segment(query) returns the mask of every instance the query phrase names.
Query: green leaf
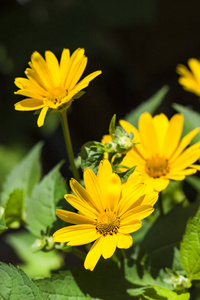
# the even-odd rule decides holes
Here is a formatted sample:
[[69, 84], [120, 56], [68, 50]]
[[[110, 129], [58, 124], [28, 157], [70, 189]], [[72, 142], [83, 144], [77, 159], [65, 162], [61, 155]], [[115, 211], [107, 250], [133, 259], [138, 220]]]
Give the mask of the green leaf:
[[128, 177], [133, 173], [136, 167], [136, 166], [133, 167], [123, 172], [116, 173], [120, 176], [121, 180], [122, 184], [123, 182], [127, 181]]
[[183, 237], [183, 241], [181, 242], [181, 246], [180, 250], [181, 260], [182, 264], [187, 276], [190, 280], [200, 280], [200, 209], [199, 209], [196, 215], [188, 221], [185, 233]]
[[1, 263], [0, 264], [0, 298], [6, 300], [14, 300], [18, 299], [29, 300], [34, 299], [41, 300], [45, 299], [42, 293], [35, 283], [20, 269], [13, 266], [12, 265], [8, 266], [7, 264]]
[[17, 190], [16, 188], [10, 196], [6, 204], [5, 209], [5, 221], [6, 225], [10, 228], [19, 228], [22, 223], [23, 225], [23, 202], [24, 198], [23, 191], [21, 190]]
[[[200, 114], [197, 112], [190, 109], [179, 104], [173, 104], [174, 109], [178, 111], [178, 112], [183, 114], [184, 116], [184, 120], [183, 135], [185, 135], [194, 129], [200, 126]], [[191, 142], [191, 144], [193, 144], [200, 141], [200, 136], [198, 133]]]
[[[63, 163], [59, 163], [55, 168], [44, 177], [40, 183], [36, 185], [30, 198], [28, 198], [27, 205], [27, 213], [26, 220], [28, 228], [32, 234], [39, 237], [43, 234], [47, 233], [47, 228], [53, 229], [52, 228], [57, 219], [56, 214], [56, 209], [59, 205], [59, 203], [64, 196], [67, 192], [66, 183], [64, 179], [61, 175], [59, 170], [62, 164]], [[67, 201], [66, 204], [67, 207]]]
[[[44, 296], [46, 296], [46, 299], [50, 300], [67, 299], [82, 300], [95, 299], [86, 294], [89, 292], [83, 292], [77, 283], [70, 271], [64, 271], [66, 272], [61, 272], [58, 274], [54, 275], [50, 278], [45, 279], [41, 280], [37, 280], [36, 282], [39, 287], [43, 292]], [[86, 272], [85, 275], [87, 277]]]
[[42, 143], [38, 143], [28, 154], [11, 172], [6, 179], [6, 180], [3, 185], [2, 189], [1, 200], [1, 206], [5, 206], [9, 198], [11, 193], [16, 189], [23, 190], [24, 192], [24, 197], [29, 196], [30, 196], [35, 185], [39, 180], [41, 175], [41, 167], [39, 162], [40, 152], [41, 154]]
[[136, 127], [138, 126], [138, 121], [141, 114], [145, 112], [148, 112], [153, 115], [156, 110], [162, 102], [169, 89], [168, 86], [164, 86], [155, 94], [149, 99], [141, 104], [135, 109], [133, 110], [128, 114], [125, 117], [126, 120]]
[[162, 287], [154, 286], [150, 288], [146, 288], [144, 294], [143, 292], [143, 297], [140, 299], [157, 300], [163, 300], [167, 299], [174, 300], [188, 300], [190, 299], [190, 295], [189, 293], [185, 293], [181, 294], [180, 295], [175, 292]]
[[100, 161], [104, 158], [104, 150], [102, 149], [103, 145], [99, 142], [93, 141], [89, 142], [88, 142], [83, 145], [80, 152], [81, 162], [81, 167], [83, 171], [87, 167], [91, 168], [94, 172], [95, 174], [97, 173]]
[[[178, 261], [179, 259], [176, 252], [174, 252], [174, 247], [179, 248], [180, 242], [185, 231], [186, 224], [189, 217], [195, 215], [199, 205], [197, 202], [186, 207], [179, 205], [175, 206], [169, 213], [163, 216], [159, 216], [153, 224], [145, 236], [140, 246], [139, 255], [139, 260], [144, 259], [146, 264], [151, 268], [158, 269], [167, 267], [173, 269], [173, 268], [177, 271], [182, 270], [182, 266]], [[156, 274], [151, 273], [155, 276]]]
[[23, 232], [18, 232], [14, 234], [7, 235], [6, 242], [13, 247], [18, 256], [23, 262], [19, 266], [26, 274], [32, 278], [37, 277], [46, 277], [51, 275], [51, 271], [60, 268], [62, 265], [62, 258], [57, 251], [46, 252], [40, 251], [35, 252], [32, 246], [36, 240], [34, 236], [24, 230]]

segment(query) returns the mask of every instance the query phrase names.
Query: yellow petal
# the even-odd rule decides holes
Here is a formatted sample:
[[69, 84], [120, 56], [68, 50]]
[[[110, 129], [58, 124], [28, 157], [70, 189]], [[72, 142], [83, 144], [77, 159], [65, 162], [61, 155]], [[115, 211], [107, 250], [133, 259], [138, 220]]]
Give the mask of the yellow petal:
[[83, 78], [75, 87], [76, 93], [81, 90], [88, 86], [89, 82], [93, 80], [96, 77], [102, 73], [102, 71], [96, 71]]
[[156, 202], [158, 200], [158, 196], [159, 196], [158, 192], [154, 192], [146, 194], [142, 202], [143, 205], [149, 205], [153, 206]]
[[128, 234], [123, 234], [119, 232], [117, 234], [117, 247], [121, 249], [127, 249], [132, 246], [133, 242], [132, 236]]
[[196, 80], [199, 85], [200, 83], [200, 62], [196, 59], [192, 58], [188, 60], [188, 64], [192, 72], [193, 73]]
[[65, 80], [64, 83], [67, 90], [69, 87], [69, 83], [71, 80], [71, 75], [73, 72], [74, 67], [76, 66], [79, 61], [83, 59], [85, 50], [82, 48], [77, 48], [79, 49], [75, 50], [70, 58], [67, 68], [65, 76]]
[[70, 58], [70, 53], [69, 49], [63, 49], [61, 56], [60, 63], [60, 75], [61, 81], [60, 79], [60, 84], [63, 88], [65, 86], [66, 78], [66, 76], [69, 64]]
[[66, 244], [69, 246], [79, 246], [87, 244], [93, 242], [93, 241], [98, 239], [100, 236], [101, 235], [94, 230], [92, 230], [92, 231], [83, 233], [83, 234], [76, 236], [71, 238], [69, 242]]
[[176, 180], [174, 181], [178, 180], [176, 181], [181, 181], [185, 179], [185, 175], [179, 175], [181, 174], [174, 175], [168, 174], [168, 176], [167, 177], [171, 180]]
[[123, 120], [120, 120], [119, 122], [122, 127], [123, 127], [126, 132], [131, 133], [131, 131], [134, 135], [133, 139], [135, 143], [137, 143], [138, 144], [134, 145], [134, 149], [136, 149], [139, 154], [144, 158], [147, 158], [147, 154], [141, 142], [141, 139], [139, 131], [132, 125], [128, 122]]
[[163, 178], [154, 178], [154, 186], [155, 190], [159, 192], [165, 189], [169, 183], [169, 180], [166, 178], [167, 179]]
[[170, 163], [174, 162], [177, 158], [182, 152], [190, 143], [193, 138], [197, 135], [198, 132], [199, 134], [199, 128], [197, 128], [193, 130], [185, 136], [183, 137], [177, 149], [173, 155], [170, 159]]
[[86, 168], [84, 171], [83, 178], [84, 176], [84, 181], [86, 189], [86, 191], [90, 194], [91, 198], [93, 201], [93, 205], [96, 209], [98, 211], [104, 211], [105, 207], [103, 205], [101, 191], [97, 178], [93, 171], [89, 168]]
[[99, 260], [102, 253], [102, 251], [103, 237], [99, 237], [101, 238], [98, 238], [91, 248], [86, 257], [84, 264], [85, 269], [89, 269], [89, 270], [93, 271], [98, 261]]
[[158, 115], [156, 115], [153, 119], [153, 121], [157, 136], [158, 144], [158, 152], [162, 157], [165, 152], [164, 143], [164, 142], [167, 131], [169, 126], [169, 122], [167, 117], [162, 113]]
[[60, 82], [60, 69], [57, 58], [56, 57], [51, 51], [45, 51], [45, 56], [48, 68], [49, 68], [54, 84], [55, 87], [59, 86]]
[[64, 196], [68, 203], [69, 203], [75, 208], [83, 214], [90, 217], [95, 219], [97, 218], [99, 213], [91, 206], [87, 203], [87, 199], [85, 200], [80, 199], [70, 194], [68, 194]]
[[93, 218], [86, 216], [80, 215], [80, 214], [67, 211], [61, 209], [57, 209], [56, 211], [56, 215], [61, 219], [66, 222], [74, 224], [95, 224], [95, 220]]
[[165, 151], [164, 150], [165, 158], [169, 159], [175, 151], [178, 146], [181, 137], [183, 125], [183, 115], [181, 114], [175, 114], [171, 119], [169, 123], [169, 126], [166, 135], [164, 143], [164, 147]]
[[120, 178], [117, 174], [113, 173], [112, 174], [107, 180], [106, 195], [106, 200], [107, 208], [113, 211], [116, 207], [120, 199], [121, 195], [121, 182]]
[[30, 90], [36, 94], [40, 96], [44, 96], [46, 93], [46, 92], [40, 85], [33, 81], [25, 78], [23, 78], [17, 77], [19, 78], [15, 78], [15, 85], [21, 89]]
[[50, 88], [53, 86], [53, 82], [52, 77], [46, 62], [42, 56], [37, 52], [36, 51], [32, 54], [31, 59], [31, 66], [37, 73], [40, 78], [40, 79], [45, 86], [46, 87]]
[[117, 239], [117, 238], [116, 234], [112, 234], [114, 235], [106, 235], [103, 239], [102, 252], [102, 256], [106, 259], [111, 257], [114, 253], [116, 249]]
[[120, 233], [126, 234], [134, 232], [141, 228], [142, 224], [142, 222], [138, 220], [132, 220], [132, 223], [130, 224], [126, 224], [120, 225], [119, 232]]
[[108, 178], [112, 175], [112, 168], [110, 162], [106, 159], [104, 159], [104, 160], [100, 162], [98, 171], [97, 176], [97, 180], [98, 178], [99, 185], [101, 192], [101, 199], [103, 206], [104, 210], [106, 207], [106, 202], [107, 200], [106, 195], [106, 191], [108, 182]]
[[185, 78], [181, 77], [181, 79], [180, 77], [178, 81], [182, 86], [183, 84], [183, 88], [188, 91], [192, 92], [199, 96], [200, 94], [200, 86], [196, 81], [194, 77], [192, 79], [188, 78]]
[[43, 126], [45, 117], [49, 108], [50, 107], [44, 106], [46, 107], [43, 107], [39, 115], [37, 122], [38, 127], [39, 127]]
[[129, 176], [127, 181], [126, 182], [122, 184], [122, 192], [123, 198], [125, 198], [132, 192], [134, 187], [140, 183], [142, 182], [142, 177], [140, 173], [136, 170], [133, 170], [135, 171]]
[[170, 161], [170, 168], [171, 170], [175, 169], [178, 170], [182, 170], [194, 163], [199, 159], [200, 155], [200, 142], [197, 143], [188, 148], [174, 161], [171, 163]]
[[73, 69], [73, 72], [70, 73], [70, 79], [71, 79], [68, 83], [68, 90], [71, 90], [77, 83], [81, 77], [86, 67], [87, 63], [87, 58], [84, 56], [76, 65]]
[[38, 87], [43, 88], [41, 89], [46, 90], [47, 87], [43, 82], [39, 76], [36, 71], [30, 68], [27, 68], [25, 72], [26, 75], [30, 81], [32, 83]]
[[117, 211], [119, 216], [123, 215], [126, 211], [128, 211], [130, 207], [136, 203], [139, 198], [145, 194], [145, 188], [146, 188], [144, 184], [139, 184], [135, 186], [132, 191], [131, 190], [128, 196], [127, 194], [125, 198], [122, 194], [122, 197], [118, 205]]
[[58, 230], [53, 234], [54, 240], [54, 241], [59, 242], [67, 242], [76, 237], [77, 238], [82, 235], [87, 233], [89, 234], [92, 232], [96, 232], [95, 227], [94, 225], [88, 224], [82, 224], [80, 225], [74, 225], [62, 228]]
[[28, 97], [33, 98], [35, 98], [42, 101], [44, 100], [44, 97], [40, 95], [39, 95], [38, 91], [33, 89], [29, 90], [28, 90], [22, 89], [24, 90], [19, 90], [16, 92], [14, 93], [17, 94]]
[[193, 76], [191, 72], [189, 71], [187, 67], [181, 64], [179, 64], [176, 69], [176, 72], [180, 75], [191, 79], [192, 77], [193, 79]]
[[149, 156], [152, 156], [156, 154], [158, 150], [158, 142], [156, 132], [153, 121], [152, 116], [148, 113], [144, 113], [140, 116], [139, 123], [139, 130], [141, 138], [141, 141], [145, 149]]
[[104, 135], [101, 141], [101, 143], [105, 145], [107, 143], [112, 142], [112, 139], [110, 135]]
[[82, 200], [84, 204], [86, 201], [87, 205], [86, 205], [87, 207], [89, 203], [89, 209], [96, 213], [98, 212], [96, 211], [100, 211], [100, 204], [96, 199], [95, 197], [94, 199], [92, 194], [88, 194], [90, 193], [78, 183], [75, 179], [71, 179], [70, 181], [70, 185], [72, 190], [78, 198]]
[[16, 103], [15, 105], [15, 109], [21, 111], [31, 111], [40, 109], [45, 106], [44, 105], [43, 101], [36, 99], [29, 98], [25, 99]]
[[127, 212], [120, 218], [121, 222], [120, 224], [123, 225], [124, 223], [128, 224], [130, 223], [131, 225], [132, 220], [141, 220], [145, 218], [151, 214], [154, 210], [154, 208], [152, 206], [148, 205], [140, 205], [140, 206], [132, 208], [130, 206], [130, 210]]

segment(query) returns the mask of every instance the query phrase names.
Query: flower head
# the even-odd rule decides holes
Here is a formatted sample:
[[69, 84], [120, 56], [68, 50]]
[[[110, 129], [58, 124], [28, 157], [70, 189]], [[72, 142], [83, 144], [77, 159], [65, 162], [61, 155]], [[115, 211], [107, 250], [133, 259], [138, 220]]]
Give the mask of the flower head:
[[132, 132], [134, 135], [134, 140], [136, 143], [130, 151], [126, 155], [121, 164], [128, 167], [132, 167], [137, 165], [136, 170], [138, 170], [142, 177], [145, 183], [152, 185], [156, 191], [160, 191], [166, 188], [170, 180], [183, 180], [186, 175], [191, 175], [200, 169], [199, 165], [193, 164], [200, 158], [200, 142], [186, 148], [199, 131], [199, 127], [193, 130], [180, 140], [183, 126], [183, 114], [175, 114], [170, 120], [162, 113], [153, 117], [148, 113], [144, 113], [140, 116], [139, 123], [139, 130], [138, 130], [128, 122], [121, 120], [120, 123], [123, 128], [128, 132]]
[[154, 211], [153, 206], [158, 197], [158, 193], [154, 192], [147, 193], [147, 189], [145, 184], [141, 183], [141, 176], [136, 172], [130, 175], [126, 183], [122, 185], [119, 176], [112, 172], [111, 165], [108, 160], [104, 160], [100, 163], [97, 177], [90, 168], [85, 169], [84, 174], [85, 189], [74, 179], [70, 180], [70, 185], [75, 196], [70, 194], [65, 195], [65, 199], [79, 211], [75, 213], [59, 209], [56, 212], [58, 217], [67, 222], [75, 225], [62, 228], [54, 233], [54, 242], [67, 242], [67, 245], [72, 246], [84, 245], [95, 241], [86, 257], [84, 265], [86, 269], [94, 269], [101, 255], [106, 259], [111, 257], [114, 254], [116, 247], [125, 249], [130, 247], [133, 241], [131, 235], [129, 234], [139, 229], [142, 225], [141, 220], [149, 215]]
[[60, 65], [54, 54], [50, 51], [45, 51], [45, 60], [36, 50], [31, 57], [31, 62], [29, 62], [30, 68], [27, 68], [25, 72], [27, 78], [15, 78], [15, 84], [19, 89], [16, 93], [27, 97], [29, 97], [15, 104], [15, 110], [26, 111], [40, 110], [40, 112], [37, 123], [39, 127], [43, 125], [48, 109], [57, 110], [68, 108], [71, 104], [73, 98], [77, 98], [81, 95], [79, 92], [88, 86], [89, 82], [101, 73], [101, 71], [94, 72], [84, 78], [78, 83], [87, 65], [87, 58], [84, 54], [84, 49], [79, 48], [70, 56], [69, 49], [64, 49], [61, 56]]
[[179, 82], [183, 87], [184, 89], [193, 93], [197, 95], [198, 96], [200, 96], [200, 61], [194, 58], [190, 58], [188, 61], [188, 64], [190, 68], [190, 70], [185, 66], [181, 64], [178, 65], [176, 70], [179, 75], [180, 75]]

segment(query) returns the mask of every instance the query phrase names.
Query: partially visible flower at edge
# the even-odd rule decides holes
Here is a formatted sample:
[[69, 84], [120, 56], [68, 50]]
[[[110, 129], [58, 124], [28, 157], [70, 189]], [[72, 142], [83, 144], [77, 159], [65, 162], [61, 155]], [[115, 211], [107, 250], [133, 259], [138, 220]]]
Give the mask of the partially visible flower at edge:
[[84, 54], [85, 50], [79, 47], [70, 57], [70, 49], [63, 49], [59, 65], [57, 58], [51, 51], [45, 51], [45, 60], [36, 50], [31, 57], [31, 62], [29, 62], [30, 68], [27, 68], [25, 72], [27, 78], [23, 78], [19, 77], [15, 79], [15, 85], [20, 89], [14, 93], [29, 97], [15, 104], [15, 109], [21, 111], [26, 111], [41, 110], [38, 119], [37, 123], [40, 128], [43, 125], [46, 114], [49, 109], [55, 110], [66, 109], [71, 105], [72, 99], [78, 97], [78, 93], [86, 87], [88, 86], [89, 82], [101, 73], [101, 71], [94, 72], [84, 78], [78, 83], [87, 65], [87, 58]]
[[[139, 130], [129, 123], [121, 119], [120, 124], [128, 133], [132, 132], [134, 135], [134, 142], [136, 143], [130, 151], [126, 155], [121, 164], [130, 168], [136, 165], [136, 169], [142, 176], [142, 180], [148, 185], [152, 186], [158, 192], [165, 189], [169, 183], [170, 180], [184, 180], [185, 176], [194, 174], [200, 169], [200, 165], [194, 164], [200, 157], [200, 141], [186, 149], [185, 148], [189, 145], [191, 141], [199, 132], [199, 127], [193, 130], [181, 139], [184, 118], [182, 114], [175, 114], [170, 120], [162, 113], [153, 117], [148, 112], [141, 114], [138, 125]], [[107, 135], [102, 138], [102, 143], [109, 141], [109, 136]]]
[[190, 58], [188, 61], [188, 65], [190, 68], [190, 70], [185, 66], [181, 64], [178, 65], [176, 69], [176, 71], [180, 76], [178, 82], [182, 85], [184, 89], [193, 93], [197, 95], [198, 96], [200, 96], [200, 62], [199, 60], [194, 58]]
[[122, 185], [119, 176], [112, 172], [111, 164], [106, 159], [100, 162], [97, 177], [90, 168], [86, 168], [84, 172], [84, 177], [85, 189], [76, 180], [72, 179], [70, 183], [71, 188], [75, 195], [65, 195], [65, 199], [78, 210], [78, 213], [57, 209], [56, 213], [58, 217], [67, 222], [75, 225], [65, 227], [55, 232], [53, 236], [55, 242], [65, 242], [70, 246], [77, 246], [87, 244], [95, 241], [87, 255], [84, 263], [84, 267], [92, 271], [95, 267], [102, 254], [105, 259], [109, 258], [114, 254], [116, 247], [126, 249], [132, 245], [133, 241], [130, 233], [138, 230], [142, 225], [141, 220], [149, 215], [154, 211], [153, 206], [157, 200], [158, 196], [158, 192], [151, 192], [147, 193], [146, 185], [141, 182], [141, 176], [136, 172], [132, 173], [129, 177], [126, 183]]

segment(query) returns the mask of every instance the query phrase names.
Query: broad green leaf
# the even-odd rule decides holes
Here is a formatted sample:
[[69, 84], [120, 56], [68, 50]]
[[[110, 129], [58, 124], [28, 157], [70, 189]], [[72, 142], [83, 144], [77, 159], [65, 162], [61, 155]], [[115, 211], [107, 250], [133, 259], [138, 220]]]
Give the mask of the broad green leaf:
[[34, 251], [33, 247], [32, 247], [36, 239], [33, 235], [25, 231], [21, 232], [18, 232], [14, 234], [9, 234], [6, 238], [6, 242], [13, 247], [22, 262], [19, 266], [26, 274], [32, 278], [35, 277], [46, 277], [51, 275], [51, 271], [58, 269], [62, 266], [62, 258], [58, 252], [56, 251], [45, 252], [41, 251]]
[[10, 228], [19, 228], [22, 223], [23, 225], [23, 202], [24, 198], [23, 191], [21, 190], [17, 190], [17, 189], [13, 191], [8, 200], [5, 207], [5, 221], [6, 225]]
[[45, 299], [42, 293], [35, 283], [19, 268], [15, 268], [14, 266], [5, 264], [4, 263], [0, 263], [0, 298], [4, 300], [15, 300], [19, 299], [28, 300], [34, 299], [41, 300]]
[[[81, 162], [81, 167], [83, 171], [87, 167], [91, 168], [94, 172], [95, 173], [97, 173], [100, 161], [104, 158], [104, 150], [100, 147], [102, 147], [102, 144], [98, 142], [94, 141], [90, 141], [92, 142], [88, 142], [83, 145], [80, 152]], [[96, 147], [93, 147], [94, 146]]]
[[38, 143], [28, 154], [11, 172], [6, 179], [2, 188], [1, 201], [0, 205], [5, 206], [7, 201], [8, 201], [10, 194], [16, 189], [23, 190], [24, 192], [24, 197], [29, 196], [30, 196], [35, 185], [39, 180], [41, 175], [41, 168], [39, 160], [42, 146], [42, 143]]
[[178, 257], [174, 251], [174, 247], [179, 248], [180, 242], [185, 231], [186, 224], [189, 217], [195, 215], [199, 205], [198, 203], [193, 203], [184, 208], [182, 205], [178, 205], [172, 209], [169, 213], [163, 216], [159, 216], [150, 228], [140, 245], [139, 259], [145, 259], [145, 264], [149, 265], [152, 270], [156, 268], [158, 269], [167, 267], [173, 269], [173, 268], [177, 271], [182, 270], [182, 267], [180, 263], [178, 263]]
[[141, 104], [135, 109], [133, 110], [125, 116], [125, 120], [129, 122], [136, 127], [138, 127], [138, 121], [141, 114], [145, 112], [148, 112], [153, 115], [156, 110], [162, 102], [169, 89], [168, 86], [164, 86], [155, 94], [149, 99]]
[[181, 260], [182, 264], [187, 276], [190, 280], [200, 280], [200, 209], [199, 209], [196, 215], [188, 221], [185, 233], [183, 237], [183, 241], [181, 243], [180, 253], [181, 255]]
[[[60, 167], [61, 167], [62, 163], [60, 163], [55, 167], [44, 177], [40, 183], [36, 185], [31, 196], [27, 201], [27, 213], [26, 220], [28, 228], [32, 234], [39, 237], [43, 234], [47, 234], [47, 228], [52, 229], [53, 226], [57, 219], [56, 214], [56, 208], [58, 208], [60, 202], [64, 197], [67, 192], [66, 183], [64, 179], [61, 175], [59, 171]], [[49, 234], [53, 234], [50, 231]], [[67, 201], [66, 206], [67, 208]]]
[[[42, 291], [45, 297], [45, 299], [52, 300], [66, 299], [73, 300], [81, 300], [98, 299], [88, 296], [89, 291], [84, 292], [79, 286], [75, 279], [70, 271], [63, 271], [58, 274], [50, 276], [52, 277], [41, 280], [39, 280], [35, 281], [39, 287]], [[85, 273], [86, 278], [87, 277], [87, 273]]]
[[[192, 110], [187, 107], [185, 107], [179, 104], [173, 104], [174, 109], [178, 111], [178, 112], [183, 114], [184, 116], [184, 120], [183, 135], [185, 135], [194, 129], [198, 127], [200, 127], [200, 114], [197, 112]], [[200, 141], [200, 134], [197, 134], [191, 142], [191, 144], [193, 144]]]
[[188, 176], [186, 177], [186, 181], [198, 192], [200, 192], [200, 178], [196, 176], [192, 175], [194, 176]]
[[188, 293], [178, 294], [175, 292], [162, 287], [154, 286], [150, 287], [152, 288], [147, 288], [143, 294], [143, 297], [140, 299], [157, 300], [162, 300], [166, 299], [175, 300], [189, 300], [190, 298], [190, 294]]

